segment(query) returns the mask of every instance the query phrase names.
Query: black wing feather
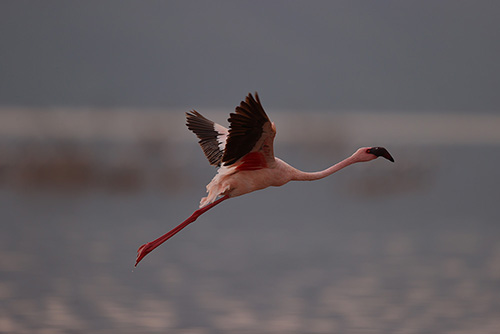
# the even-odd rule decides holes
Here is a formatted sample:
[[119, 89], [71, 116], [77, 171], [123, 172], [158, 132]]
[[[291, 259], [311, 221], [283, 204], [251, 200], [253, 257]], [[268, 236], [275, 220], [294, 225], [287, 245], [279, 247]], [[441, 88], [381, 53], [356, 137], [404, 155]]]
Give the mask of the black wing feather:
[[255, 93], [255, 99], [250, 92], [246, 98], [236, 109], [236, 113], [231, 113], [228, 120], [230, 124], [229, 132], [224, 153], [221, 161], [227, 166], [231, 165], [250, 152], [261, 137], [263, 132], [263, 127], [265, 123], [270, 121], [261, 104], [257, 93]]
[[187, 120], [186, 124], [189, 130], [193, 131], [199, 139], [199, 143], [205, 155], [209, 161], [210, 165], [220, 166], [222, 161], [223, 152], [220, 148], [218, 138], [220, 134], [219, 132], [215, 130], [215, 123], [212, 121], [206, 118], [196, 111], [194, 110], [190, 113], [186, 113]]

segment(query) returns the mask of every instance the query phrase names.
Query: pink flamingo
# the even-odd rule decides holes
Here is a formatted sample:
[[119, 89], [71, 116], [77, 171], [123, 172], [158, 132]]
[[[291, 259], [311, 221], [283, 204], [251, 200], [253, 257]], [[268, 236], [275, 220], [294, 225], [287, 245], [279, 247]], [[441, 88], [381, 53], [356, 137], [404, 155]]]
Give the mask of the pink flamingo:
[[186, 113], [188, 129], [194, 132], [199, 139], [199, 143], [211, 165], [220, 167], [216, 175], [206, 187], [208, 196], [201, 199], [200, 208], [182, 223], [156, 240], [147, 243], [139, 247], [135, 267], [149, 253], [194, 221], [201, 215], [221, 202], [230, 198], [242, 195], [271, 186], [281, 186], [291, 181], [309, 181], [322, 179], [354, 163], [370, 161], [380, 156], [395, 162], [389, 152], [383, 147], [361, 147], [354, 154], [342, 161], [322, 171], [314, 172], [303, 172], [291, 166], [273, 155], [273, 141], [276, 134], [276, 129], [274, 123], [270, 121], [261, 104], [257, 92], [254, 99], [251, 93], [236, 108], [235, 113], [231, 113], [228, 120], [230, 124], [229, 130], [222, 126], [209, 120], [194, 110], [190, 113]]

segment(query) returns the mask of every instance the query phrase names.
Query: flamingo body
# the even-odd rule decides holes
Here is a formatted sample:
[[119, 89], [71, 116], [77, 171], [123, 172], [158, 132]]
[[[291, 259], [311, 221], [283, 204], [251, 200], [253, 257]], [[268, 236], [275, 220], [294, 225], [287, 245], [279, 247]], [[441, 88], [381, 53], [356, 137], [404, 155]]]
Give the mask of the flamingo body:
[[181, 224], [157, 239], [140, 246], [135, 266], [150, 252], [194, 221], [202, 214], [227, 199], [245, 194], [272, 186], [281, 186], [291, 181], [309, 181], [321, 179], [332, 174], [341, 169], [355, 163], [373, 160], [380, 156], [394, 162], [393, 158], [384, 147], [361, 147], [351, 156], [324, 170], [316, 172], [303, 172], [291, 166], [282, 160], [274, 156], [273, 143], [276, 133], [276, 127], [269, 119], [260, 102], [258, 94], [249, 94], [229, 117], [230, 128], [228, 129], [206, 118], [196, 111], [186, 112], [188, 129], [194, 132], [199, 139], [199, 143], [210, 164], [219, 167], [217, 173], [207, 186], [208, 195], [200, 200], [200, 207]]
[[295, 169], [280, 159], [276, 158], [274, 162], [270, 166], [260, 158], [252, 158], [259, 153], [248, 153], [250, 162], [243, 160], [242, 164], [235, 167], [221, 167], [217, 174], [207, 186], [208, 196], [203, 198], [200, 203], [200, 208], [212, 202], [220, 195], [227, 195], [230, 197], [236, 197], [272, 186], [279, 187], [291, 181], [295, 171]]

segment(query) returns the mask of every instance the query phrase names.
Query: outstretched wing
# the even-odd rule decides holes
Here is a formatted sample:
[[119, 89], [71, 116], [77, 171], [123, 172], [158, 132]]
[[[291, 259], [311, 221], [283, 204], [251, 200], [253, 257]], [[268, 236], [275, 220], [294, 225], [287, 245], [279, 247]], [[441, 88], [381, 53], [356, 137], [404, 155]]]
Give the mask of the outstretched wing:
[[[262, 106], [257, 93], [255, 93], [255, 99], [251, 93], [236, 108], [235, 113], [231, 113], [229, 119], [230, 126], [225, 149], [222, 159], [223, 165], [228, 166], [234, 164], [246, 156], [255, 162], [264, 160], [267, 165], [274, 162], [273, 142], [276, 132], [273, 124], [266, 114]], [[257, 152], [256, 154], [247, 155], [252, 152]], [[252, 167], [249, 169], [258, 169]]]
[[189, 130], [193, 131], [199, 139], [199, 143], [206, 157], [211, 165], [219, 166], [221, 165], [226, 143], [226, 139], [228, 135], [228, 129], [206, 118], [196, 111], [194, 109], [193, 111], [186, 113], [187, 122], [186, 124]]

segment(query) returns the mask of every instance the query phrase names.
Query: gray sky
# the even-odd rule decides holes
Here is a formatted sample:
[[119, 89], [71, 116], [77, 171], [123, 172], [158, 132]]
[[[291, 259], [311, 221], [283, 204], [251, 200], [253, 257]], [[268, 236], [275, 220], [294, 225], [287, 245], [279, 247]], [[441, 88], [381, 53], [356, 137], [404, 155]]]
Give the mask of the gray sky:
[[248, 92], [258, 91], [266, 107], [303, 110], [391, 110], [498, 111], [500, 107], [500, 1], [293, 1], [289, 0], [215, 1], [118, 1], [0, 1], [0, 106], [83, 106], [169, 108], [233, 108]]

